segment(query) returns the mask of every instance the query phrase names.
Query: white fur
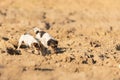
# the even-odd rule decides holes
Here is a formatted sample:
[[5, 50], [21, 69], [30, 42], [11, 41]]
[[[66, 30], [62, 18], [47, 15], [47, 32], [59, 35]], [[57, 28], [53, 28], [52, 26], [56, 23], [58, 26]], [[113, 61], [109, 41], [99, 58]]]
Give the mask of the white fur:
[[23, 41], [25, 45], [31, 47], [33, 43], [38, 43], [39, 45], [39, 43], [34, 37], [29, 34], [24, 34], [23, 36], [22, 34], [19, 40], [18, 47], [17, 49], [19, 49], [22, 43]]
[[45, 33], [42, 37], [41, 39], [40, 34], [39, 32], [36, 36], [37, 39], [40, 40], [43, 45], [47, 48], [48, 48], [47, 42], [49, 41], [47, 40], [53, 39], [53, 37], [47, 33]]
[[[47, 40], [54, 39], [50, 34], [46, 32], [47, 33], [43, 33], [45, 34], [41, 37], [41, 35], [40, 37], [41, 33], [36, 34], [36, 39], [40, 40], [43, 45], [47, 48], [48, 48], [47, 42], [49, 41]], [[42, 31], [38, 28], [34, 28], [34, 32], [38, 31]]]

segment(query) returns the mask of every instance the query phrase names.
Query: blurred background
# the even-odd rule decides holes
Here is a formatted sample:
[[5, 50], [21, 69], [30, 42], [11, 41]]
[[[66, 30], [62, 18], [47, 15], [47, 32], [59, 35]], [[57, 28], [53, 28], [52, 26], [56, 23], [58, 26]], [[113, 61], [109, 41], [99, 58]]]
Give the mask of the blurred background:
[[[39, 79], [48, 80], [120, 80], [120, 53], [120, 0], [0, 0], [0, 80], [41, 80]], [[19, 37], [26, 32], [31, 31], [30, 33], [34, 35], [32, 29], [35, 26], [44, 30], [50, 34], [54, 37], [59, 41], [58, 47], [61, 49], [66, 49], [62, 52], [57, 54], [53, 54], [45, 56], [32, 54], [30, 53], [30, 49], [21, 49], [21, 55], [15, 54], [15, 48], [18, 44]], [[12, 51], [6, 51], [9, 47]]]

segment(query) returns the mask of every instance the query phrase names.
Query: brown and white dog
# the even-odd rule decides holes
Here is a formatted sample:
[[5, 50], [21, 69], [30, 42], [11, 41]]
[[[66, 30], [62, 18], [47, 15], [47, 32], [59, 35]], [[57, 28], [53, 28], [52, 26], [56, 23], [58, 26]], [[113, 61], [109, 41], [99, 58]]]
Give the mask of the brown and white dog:
[[37, 50], [40, 55], [41, 46], [37, 40], [38, 39], [36, 39], [31, 35], [27, 33], [22, 35], [21, 36], [19, 40], [17, 50], [19, 50], [21, 45], [24, 43], [27, 47], [34, 49], [32, 50]]
[[55, 53], [58, 46], [58, 41], [55, 39], [48, 33], [36, 27], [33, 29], [36, 35], [36, 39], [37, 39], [42, 43], [44, 47], [49, 48], [50, 46]]

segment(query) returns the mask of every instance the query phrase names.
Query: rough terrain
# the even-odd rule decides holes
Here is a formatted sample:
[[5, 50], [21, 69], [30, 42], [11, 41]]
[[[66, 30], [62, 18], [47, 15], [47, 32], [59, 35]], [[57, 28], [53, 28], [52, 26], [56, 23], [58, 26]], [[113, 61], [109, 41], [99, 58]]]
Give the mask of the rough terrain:
[[[119, 0], [46, 0], [0, 0], [0, 80], [120, 80], [120, 9]], [[15, 49], [18, 43], [19, 37], [26, 32], [30, 31], [32, 33], [31, 29], [36, 26], [40, 28], [49, 33], [59, 41], [59, 46], [60, 52], [57, 54], [53, 54], [44, 56], [31, 53], [29, 49], [25, 48], [21, 48], [21, 54], [18, 54]]]

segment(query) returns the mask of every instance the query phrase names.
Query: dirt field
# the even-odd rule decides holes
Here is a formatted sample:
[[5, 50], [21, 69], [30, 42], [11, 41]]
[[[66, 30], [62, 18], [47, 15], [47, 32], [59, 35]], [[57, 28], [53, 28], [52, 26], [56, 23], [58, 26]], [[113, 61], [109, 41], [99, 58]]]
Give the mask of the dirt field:
[[[120, 0], [0, 0], [0, 80], [120, 80], [120, 4]], [[25, 32], [29, 31], [36, 26], [40, 28], [49, 33], [59, 41], [59, 46], [60, 52], [57, 54], [52, 54], [44, 56], [35, 54], [32, 54], [30, 49], [26, 48], [21, 48], [21, 54], [16, 54], [15, 47], [17, 46], [20, 35], [24, 34]], [[31, 31], [32, 35], [33, 31]]]

